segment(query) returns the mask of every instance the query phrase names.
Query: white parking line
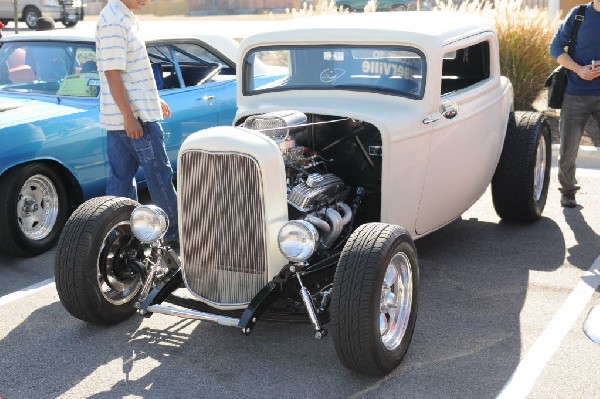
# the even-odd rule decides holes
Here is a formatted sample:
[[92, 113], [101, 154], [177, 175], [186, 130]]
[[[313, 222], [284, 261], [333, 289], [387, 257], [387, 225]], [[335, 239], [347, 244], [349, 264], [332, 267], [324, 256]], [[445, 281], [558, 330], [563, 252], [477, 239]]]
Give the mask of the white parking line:
[[559, 310], [520, 362], [515, 371], [498, 396], [497, 399], [507, 399], [526, 398], [535, 384], [541, 373], [560, 345], [564, 338], [580, 315], [596, 290], [600, 285], [600, 257], [598, 257], [568, 297]]
[[20, 299], [24, 297], [34, 293], [47, 287], [54, 284], [54, 278], [50, 278], [40, 282], [33, 285], [27, 287], [19, 291], [14, 292], [10, 294], [0, 297], [0, 306], [2, 306]]

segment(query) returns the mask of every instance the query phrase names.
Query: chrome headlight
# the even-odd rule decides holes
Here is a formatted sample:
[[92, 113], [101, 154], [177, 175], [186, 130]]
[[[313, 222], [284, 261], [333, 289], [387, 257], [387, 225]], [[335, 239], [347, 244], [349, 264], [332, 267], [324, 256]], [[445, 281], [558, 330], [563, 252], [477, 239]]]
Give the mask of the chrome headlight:
[[319, 238], [316, 228], [309, 222], [302, 220], [292, 220], [284, 225], [279, 232], [278, 237], [278, 241], [279, 249], [286, 258], [292, 262], [302, 262], [308, 259], [315, 251]]
[[143, 205], [134, 209], [130, 219], [132, 232], [137, 239], [146, 244], [155, 242], [163, 237], [168, 227], [168, 218], [165, 212], [160, 208], [154, 205]]

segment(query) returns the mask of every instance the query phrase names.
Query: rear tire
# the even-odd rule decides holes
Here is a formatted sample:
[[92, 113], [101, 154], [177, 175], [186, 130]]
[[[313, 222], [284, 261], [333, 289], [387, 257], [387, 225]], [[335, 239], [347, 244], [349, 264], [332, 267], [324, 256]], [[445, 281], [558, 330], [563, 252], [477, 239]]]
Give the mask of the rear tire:
[[416, 249], [409, 233], [402, 227], [380, 223], [370, 223], [361, 226], [353, 233], [343, 249], [335, 274], [330, 312], [331, 318], [330, 330], [337, 355], [344, 366], [360, 373], [377, 376], [385, 375], [394, 369], [401, 361], [407, 350], [413, 334], [417, 315], [418, 301], [419, 274]]
[[551, 164], [551, 133], [549, 124], [543, 114], [534, 112], [516, 112], [510, 114], [503, 150], [492, 181], [492, 196], [495, 210], [500, 217], [506, 221], [531, 222], [540, 218], [546, 203], [549, 183]]
[[129, 222], [131, 213], [138, 203], [128, 198], [112, 197], [99, 197], [88, 200], [79, 207], [68, 220], [59, 240], [55, 261], [55, 281], [60, 300], [67, 311], [80, 320], [95, 324], [115, 324], [129, 318], [135, 311], [134, 305], [142, 285], [141, 277], [129, 263], [127, 256], [120, 256], [127, 247], [132, 236]]
[[78, 23], [78, 21], [63, 21], [63, 25], [67, 28], [70, 28], [75, 27]]

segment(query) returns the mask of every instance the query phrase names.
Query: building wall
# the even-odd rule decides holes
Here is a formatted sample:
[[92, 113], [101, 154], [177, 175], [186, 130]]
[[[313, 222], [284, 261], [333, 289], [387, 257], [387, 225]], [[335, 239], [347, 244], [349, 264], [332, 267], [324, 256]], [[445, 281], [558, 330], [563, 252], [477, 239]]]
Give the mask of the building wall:
[[[247, 14], [267, 12], [271, 11], [278, 12], [282, 12], [287, 8], [301, 8], [305, 0], [152, 0], [145, 8], [142, 13], [146, 14], [167, 15], [199, 15], [222, 14]], [[573, 6], [586, 2], [581, 0], [523, 0], [523, 5], [530, 7], [550, 8], [549, 10], [555, 12], [556, 8], [561, 9], [563, 17]], [[86, 12], [91, 15], [97, 15], [107, 2], [107, 0], [86, 0], [87, 7]], [[314, 3], [318, 0], [308, 0], [307, 3]], [[430, 0], [430, 4], [434, 4], [434, 0]], [[559, 4], [550, 4], [554, 1]], [[457, 2], [462, 0], [454, 0]]]
[[[231, 14], [254, 13], [272, 11], [282, 11], [286, 8], [299, 8], [303, 2], [302, 0], [153, 0], [142, 10], [141, 14], [172, 15], [191, 15], [214, 14]], [[86, 0], [86, 12], [91, 15], [97, 15], [106, 4], [108, 0]]]
[[559, 6], [563, 17], [574, 7], [581, 4], [588, 3], [590, 2], [588, 1], [574, 0], [560, 0], [560, 4]]

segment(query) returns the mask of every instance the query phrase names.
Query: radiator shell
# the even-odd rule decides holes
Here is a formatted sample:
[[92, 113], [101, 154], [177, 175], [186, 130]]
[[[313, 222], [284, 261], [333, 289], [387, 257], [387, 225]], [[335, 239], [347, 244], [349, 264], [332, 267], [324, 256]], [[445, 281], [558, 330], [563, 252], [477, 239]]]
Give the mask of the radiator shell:
[[277, 240], [278, 231], [288, 220], [284, 162], [279, 149], [275, 142], [261, 133], [238, 127], [221, 126], [200, 131], [187, 138], [182, 145], [178, 159], [178, 193], [180, 244], [180, 256], [183, 278], [188, 290], [200, 300], [218, 309], [243, 309], [266, 283], [273, 278], [288, 261], [279, 251]]

